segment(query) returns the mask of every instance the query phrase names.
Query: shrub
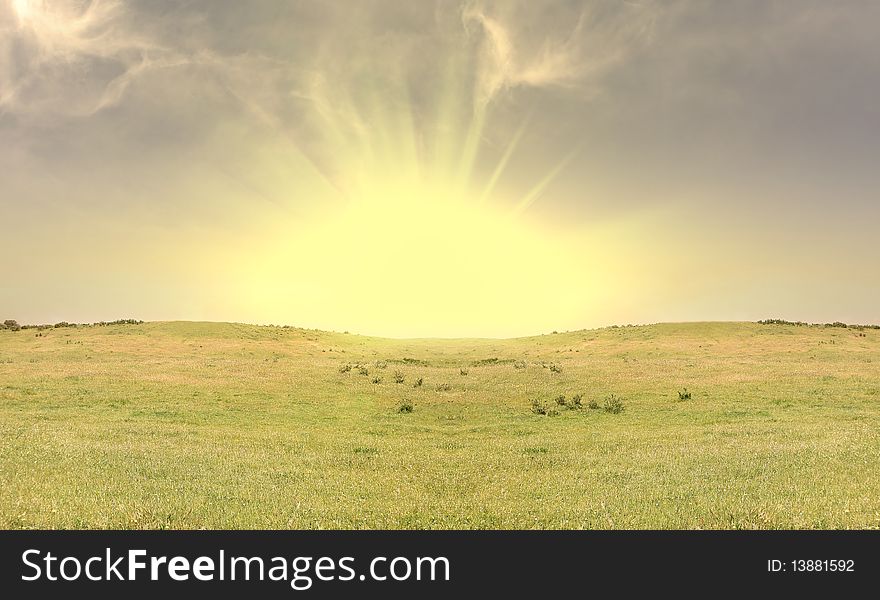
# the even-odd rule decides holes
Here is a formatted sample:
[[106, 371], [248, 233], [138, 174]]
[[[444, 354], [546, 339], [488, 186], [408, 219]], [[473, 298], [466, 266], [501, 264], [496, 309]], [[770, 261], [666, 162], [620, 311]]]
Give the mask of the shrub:
[[387, 362], [385, 361], [378, 360], [374, 363], [377, 369], [385, 369], [387, 366]]
[[4, 321], [5, 328], [10, 330], [13, 331], [19, 331], [21, 328], [19, 324], [14, 320], [9, 319]]
[[423, 384], [423, 379], [422, 377], [418, 377], [415, 381], [413, 385], [413, 387], [421, 387]]
[[601, 408], [599, 404], [595, 399], [591, 399], [588, 404], [588, 408], [593, 410]]
[[467, 376], [469, 372], [470, 371], [466, 368], [462, 367], [461, 369], [460, 367], [460, 375], [465, 376]]
[[551, 417], [556, 416], [558, 416], [559, 412], [555, 409], [554, 408], [550, 408], [548, 409], [547, 410], [546, 415]]
[[478, 360], [472, 362], [472, 366], [485, 366], [498, 364], [499, 360], [497, 357], [492, 357]]
[[[98, 326], [121, 325], [136, 325], [143, 324], [143, 320], [129, 319], [120, 319], [114, 321], [108, 322], [102, 321], [92, 324]], [[77, 326], [74, 324], [69, 324], [66, 326]]]
[[414, 409], [413, 405], [409, 400], [405, 400], [398, 406], [397, 413], [412, 413]]
[[518, 360], [513, 363], [514, 368], [517, 369], [524, 369], [528, 366], [527, 365], [526, 361], [522, 360]]
[[374, 384], [379, 384], [382, 382], [382, 378], [377, 375], [372, 378], [371, 381]]
[[691, 392], [685, 388], [682, 390], [678, 391], [678, 397], [680, 401], [689, 400], [690, 400], [692, 396]]
[[542, 402], [537, 399], [533, 399], [531, 403], [531, 409], [534, 414], [543, 415], [547, 415], [547, 408]]
[[358, 373], [365, 376], [369, 375], [369, 371], [367, 367], [363, 366], [358, 366]]
[[554, 373], [562, 373], [562, 367], [555, 363], [553, 363], [549, 365], [549, 370]]
[[400, 384], [404, 383], [405, 379], [403, 373], [399, 371], [395, 371], [394, 374], [394, 379], [395, 383]]
[[613, 394], [609, 395], [604, 402], [603, 408], [606, 413], [617, 414], [624, 410], [624, 406], [622, 400]]
[[789, 321], [782, 319], [767, 319], [763, 320], [759, 320], [757, 324], [768, 325], [785, 325], [804, 326], [808, 326], [809, 324], [805, 322], [797, 321]]
[[450, 391], [451, 389], [451, 385], [447, 383], [440, 383], [436, 388], [437, 392]]
[[560, 395], [555, 398], [556, 403], [561, 406], [565, 406], [566, 404], [566, 399], [565, 395]]
[[571, 399], [571, 408], [578, 409], [582, 408], [582, 394], [574, 394]]
[[350, 372], [353, 366], [349, 363], [345, 363], [339, 367], [339, 372], [343, 374]]

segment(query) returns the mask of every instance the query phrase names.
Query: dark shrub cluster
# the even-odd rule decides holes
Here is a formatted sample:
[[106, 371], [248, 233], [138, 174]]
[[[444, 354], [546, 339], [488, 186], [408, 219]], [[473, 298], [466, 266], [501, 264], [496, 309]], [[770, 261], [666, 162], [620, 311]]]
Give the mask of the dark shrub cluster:
[[477, 360], [472, 362], [472, 366], [483, 366], [494, 365], [498, 363], [500, 360], [496, 357], [489, 358]]
[[880, 329], [880, 325], [871, 325], [849, 324], [838, 321], [823, 324], [815, 323], [810, 323], [799, 321], [790, 321], [782, 319], [764, 319], [757, 322], [758, 324], [767, 325], [786, 325], [810, 327], [840, 328], [865, 329]]
[[537, 399], [533, 399], [531, 405], [531, 409], [534, 414], [546, 416], [557, 416], [558, 412], [555, 408], [548, 408], [545, 403]]
[[680, 401], [689, 400], [692, 398], [692, 393], [685, 388], [679, 391], [678, 392], [678, 397]]
[[53, 325], [45, 324], [28, 324], [20, 325], [16, 320], [8, 319], [0, 324], [0, 329], [5, 329], [15, 331], [31, 329], [41, 330], [56, 328], [66, 328], [89, 327], [113, 325], [134, 325], [143, 324], [143, 321], [132, 319], [122, 319], [108, 322], [102, 321], [90, 324], [86, 323], [71, 323], [64, 321], [58, 322]]
[[609, 395], [604, 402], [603, 408], [605, 412], [613, 414], [617, 414], [621, 413], [624, 409], [624, 405], [621, 399], [614, 394]]

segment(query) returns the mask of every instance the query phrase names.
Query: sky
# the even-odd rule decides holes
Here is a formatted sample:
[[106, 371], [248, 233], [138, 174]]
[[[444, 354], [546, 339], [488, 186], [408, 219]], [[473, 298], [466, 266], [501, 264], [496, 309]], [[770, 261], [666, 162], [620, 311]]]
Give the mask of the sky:
[[299, 326], [395, 337], [506, 337], [630, 323], [778, 318], [816, 322], [880, 323], [880, 168], [880, 3], [870, 0], [744, 0], [424, 1], [210, 0], [0, 0], [0, 247], [7, 271], [0, 286], [0, 316], [24, 323], [83, 322], [118, 319], [228, 321]]

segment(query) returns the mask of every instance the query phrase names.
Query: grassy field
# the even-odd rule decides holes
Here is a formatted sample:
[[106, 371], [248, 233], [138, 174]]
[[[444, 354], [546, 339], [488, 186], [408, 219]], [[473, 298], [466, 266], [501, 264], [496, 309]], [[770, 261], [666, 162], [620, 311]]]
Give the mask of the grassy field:
[[[880, 330], [735, 323], [667, 324], [573, 332], [510, 340], [391, 340], [280, 327], [178, 322], [0, 332], [0, 528], [880, 528]], [[611, 393], [624, 402], [622, 413], [603, 409]], [[573, 395], [582, 393], [581, 408], [573, 407]], [[534, 399], [550, 414], [534, 413]]]

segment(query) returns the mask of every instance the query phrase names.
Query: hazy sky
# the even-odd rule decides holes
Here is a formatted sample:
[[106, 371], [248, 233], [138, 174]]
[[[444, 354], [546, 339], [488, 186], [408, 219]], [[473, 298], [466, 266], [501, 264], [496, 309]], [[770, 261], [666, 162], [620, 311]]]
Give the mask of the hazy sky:
[[0, 246], [7, 270], [0, 286], [0, 317], [31, 323], [127, 318], [220, 320], [286, 324], [396, 336], [518, 335], [621, 323], [768, 318], [880, 323], [880, 35], [880, 3], [872, 0], [468, 1], [428, 1], [0, 0]]

